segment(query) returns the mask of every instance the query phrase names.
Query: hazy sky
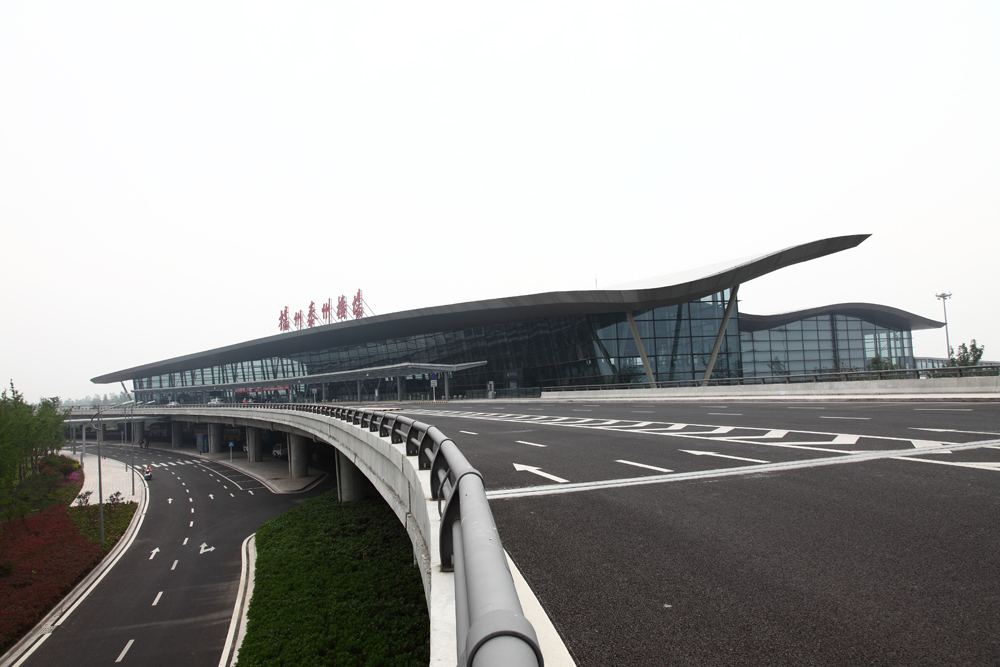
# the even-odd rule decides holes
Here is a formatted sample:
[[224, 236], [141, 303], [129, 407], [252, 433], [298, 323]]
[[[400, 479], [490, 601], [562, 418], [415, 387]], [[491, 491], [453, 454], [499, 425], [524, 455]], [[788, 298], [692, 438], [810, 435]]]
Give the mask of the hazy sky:
[[[996, 297], [1000, 242], [1000, 6], [995, 2], [668, 3], [506, 2], [59, 2], [1, 0], [0, 7], [0, 265], [3, 271], [0, 380], [12, 380], [32, 401], [45, 394], [77, 397], [121, 387], [92, 385], [88, 378], [118, 369], [276, 333], [279, 309], [295, 310], [361, 289], [376, 314], [496, 296], [608, 285], [755, 254], [826, 236], [872, 233], [860, 248], [752, 280], [740, 290], [741, 311], [763, 314], [846, 301], [879, 302], [940, 320], [936, 291], [952, 291], [949, 312], [953, 344], [976, 337], [992, 359], [1000, 358], [1000, 312]], [[944, 355], [944, 332], [915, 333], [917, 355]]]

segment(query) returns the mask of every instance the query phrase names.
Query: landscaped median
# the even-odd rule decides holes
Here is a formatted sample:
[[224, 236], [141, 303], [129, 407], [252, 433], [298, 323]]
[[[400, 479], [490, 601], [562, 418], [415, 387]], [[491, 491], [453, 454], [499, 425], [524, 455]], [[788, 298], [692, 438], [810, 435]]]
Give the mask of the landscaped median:
[[261, 665], [426, 666], [430, 660], [429, 621], [421, 574], [415, 566], [411, 539], [390, 508], [380, 499], [338, 502], [335, 490], [308, 501], [261, 526], [256, 533], [257, 553], [253, 594], [247, 615], [247, 631], [239, 652], [239, 667]]
[[108, 553], [128, 527], [138, 505], [119, 501], [105, 504], [105, 544], [100, 544], [97, 504], [68, 508], [81, 488], [83, 477], [79, 463], [68, 457], [52, 455], [46, 458], [35, 473], [25, 478], [12, 495], [14, 506], [23, 510], [18, 517], [9, 515], [0, 528], [0, 653], [4, 652], [40, 620]]

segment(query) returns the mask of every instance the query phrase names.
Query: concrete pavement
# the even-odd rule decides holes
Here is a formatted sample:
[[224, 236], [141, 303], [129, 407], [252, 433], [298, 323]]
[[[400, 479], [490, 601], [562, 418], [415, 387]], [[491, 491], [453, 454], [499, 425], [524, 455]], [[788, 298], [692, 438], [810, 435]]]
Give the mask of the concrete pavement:
[[[84, 483], [80, 493], [91, 492], [90, 503], [95, 505], [101, 496], [105, 502], [118, 491], [125, 501], [141, 501], [144, 486], [138, 478], [141, 474], [141, 465], [136, 472], [132, 473], [127, 461], [122, 461], [106, 457], [109, 450], [105, 449], [105, 457], [101, 462], [100, 476], [98, 472], [97, 444], [88, 443], [86, 456], [82, 453], [82, 446], [78, 442], [75, 454], [72, 446], [64, 447], [59, 453], [74, 458], [83, 464], [84, 474]], [[79, 505], [79, 499], [75, 499], [71, 506]], [[136, 476], [134, 487], [132, 478], [133, 474]], [[99, 481], [103, 494], [99, 493]]]

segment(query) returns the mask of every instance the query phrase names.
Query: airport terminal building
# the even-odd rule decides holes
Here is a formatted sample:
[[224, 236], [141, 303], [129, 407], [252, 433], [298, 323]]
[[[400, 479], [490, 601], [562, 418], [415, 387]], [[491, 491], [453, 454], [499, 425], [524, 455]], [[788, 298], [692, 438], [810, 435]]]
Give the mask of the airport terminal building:
[[92, 379], [96, 384], [132, 380], [137, 401], [196, 403], [212, 400], [356, 400], [360, 397], [429, 395], [483, 396], [490, 385], [507, 395], [568, 386], [641, 382], [693, 382], [708, 378], [756, 377], [833, 370], [865, 370], [875, 358], [900, 368], [915, 368], [911, 330], [942, 327], [942, 323], [887, 306], [859, 303], [840, 304], [764, 317], [738, 311], [739, 285], [778, 269], [856, 247], [867, 235], [826, 239], [679, 277], [655, 279], [617, 289], [545, 293], [419, 309], [313, 327], [114, 372]]

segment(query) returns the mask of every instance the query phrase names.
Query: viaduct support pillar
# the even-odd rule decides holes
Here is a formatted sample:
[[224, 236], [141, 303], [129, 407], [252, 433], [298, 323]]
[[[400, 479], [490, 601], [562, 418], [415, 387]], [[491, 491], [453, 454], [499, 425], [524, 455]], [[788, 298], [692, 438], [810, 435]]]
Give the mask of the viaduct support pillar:
[[133, 430], [134, 442], [138, 443], [140, 440], [145, 438], [145, 423], [143, 420], [133, 421]]
[[208, 425], [209, 429], [209, 453], [222, 453], [224, 450], [222, 439], [223, 441], [223, 425], [220, 423], [211, 423]]
[[397, 377], [397, 401], [402, 403], [402, 398], [403, 390], [405, 383], [405, 376], [401, 375]]
[[288, 435], [289, 445], [288, 449], [290, 474], [290, 478], [302, 478], [308, 476], [308, 463], [309, 449], [308, 444], [309, 440], [305, 437], [289, 433]]
[[359, 379], [355, 382], [357, 382], [357, 399], [359, 403], [362, 401], [362, 384], [360, 379]]
[[181, 446], [182, 432], [182, 423], [178, 421], [171, 421], [171, 448], [178, 448]]
[[444, 381], [444, 400], [448, 401], [450, 397], [449, 392], [449, 376], [448, 371], [443, 371]]
[[337, 452], [338, 496], [339, 501], [353, 501], [365, 498], [371, 485], [369, 481], [351, 460], [338, 450]]
[[253, 427], [246, 427], [247, 456], [249, 462], [262, 462], [261, 439], [261, 429]]

